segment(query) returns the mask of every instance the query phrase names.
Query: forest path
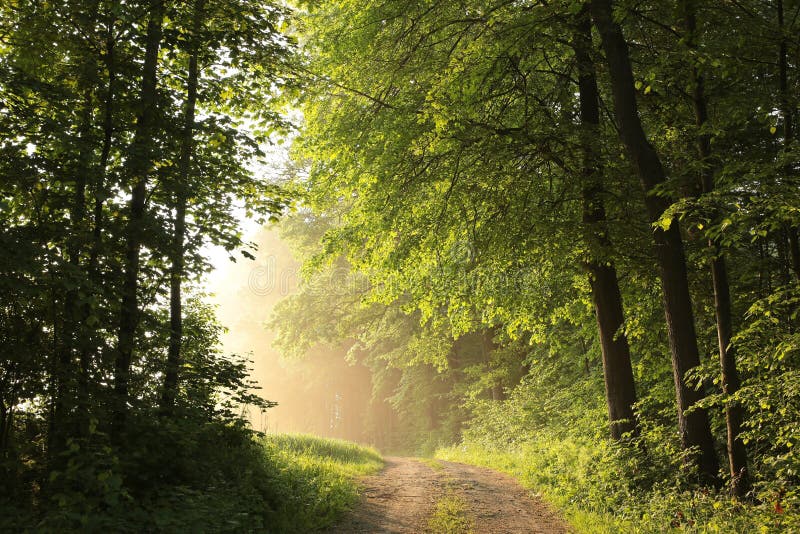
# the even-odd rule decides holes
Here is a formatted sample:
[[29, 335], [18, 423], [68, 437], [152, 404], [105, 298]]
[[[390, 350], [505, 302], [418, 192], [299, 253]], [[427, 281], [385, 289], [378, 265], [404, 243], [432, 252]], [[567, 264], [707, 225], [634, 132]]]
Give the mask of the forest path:
[[364, 491], [360, 501], [340, 522], [327, 532], [331, 534], [370, 533], [429, 534], [549, 534], [570, 532], [569, 527], [541, 501], [535, 499], [510, 476], [480, 467], [437, 460], [430, 461], [387, 456], [385, 468], [379, 473], [363, 479]]

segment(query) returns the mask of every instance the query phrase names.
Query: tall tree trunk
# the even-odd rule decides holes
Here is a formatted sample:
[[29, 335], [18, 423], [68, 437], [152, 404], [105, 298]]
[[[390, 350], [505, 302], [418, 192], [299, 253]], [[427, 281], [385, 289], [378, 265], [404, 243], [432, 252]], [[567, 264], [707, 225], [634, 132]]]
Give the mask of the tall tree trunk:
[[[683, 242], [678, 223], [674, 219], [666, 229], [659, 226], [654, 229], [656, 257], [660, 267], [666, 322], [668, 328], [678, 412], [678, 421], [681, 443], [684, 449], [697, 447], [699, 453], [694, 460], [704, 482], [717, 482], [718, 462], [706, 410], [695, 408], [690, 414], [685, 412], [704, 396], [685, 382], [686, 372], [700, 364]], [[666, 200], [655, 195], [653, 189], [667, 179], [660, 158], [646, 136], [639, 115], [633, 76], [628, 47], [620, 26], [615, 20], [611, 0], [591, 0], [592, 17], [601, 37], [610, 74], [616, 116], [622, 140], [637, 170], [645, 196], [646, 207], [651, 221], [657, 221], [669, 205]]]
[[1, 472], [8, 470], [10, 466], [7, 464], [11, 432], [13, 425], [14, 407], [10, 402], [7, 406], [3, 399], [0, 399], [0, 459], [2, 462], [0, 465]]
[[[733, 333], [730, 290], [726, 261], [718, 242], [709, 239], [708, 246], [711, 250], [711, 274], [714, 293], [715, 311], [723, 393], [727, 396], [733, 395], [739, 388], [740, 382], [736, 364], [735, 348], [730, 344]], [[725, 410], [727, 431], [727, 451], [731, 483], [731, 494], [740, 498], [745, 496], [750, 489], [747, 454], [744, 443], [739, 436], [741, 432], [743, 413], [742, 406], [738, 402], [727, 401]], [[707, 98], [705, 94], [704, 78], [696, 65], [692, 64], [690, 70], [693, 106], [697, 131], [696, 143], [698, 156], [702, 166], [700, 176], [703, 193], [707, 194], [713, 191], [715, 186], [714, 171], [711, 161], [711, 148], [710, 135], [702, 131], [708, 121]], [[691, 52], [697, 49], [696, 0], [680, 0], [680, 7], [683, 15], [686, 34], [685, 43]]]
[[157, 75], [158, 55], [162, 37], [162, 25], [164, 13], [164, 0], [151, 0], [147, 27], [145, 56], [139, 102], [140, 108], [133, 141], [130, 148], [127, 162], [126, 175], [133, 186], [129, 206], [129, 218], [126, 230], [126, 249], [124, 261], [124, 276], [115, 369], [115, 400], [112, 432], [115, 438], [119, 437], [124, 428], [128, 409], [130, 370], [139, 318], [138, 299], [138, 280], [148, 176], [152, 163], [157, 101]]
[[90, 278], [94, 281], [99, 281], [98, 262], [102, 246], [103, 208], [105, 201], [105, 184], [113, 141], [114, 129], [114, 114], [116, 95], [117, 68], [116, 59], [116, 45], [114, 33], [116, 21], [112, 11], [110, 10], [106, 29], [105, 62], [108, 78], [104, 106], [103, 129], [103, 139], [98, 171], [94, 187], [93, 226], [93, 240], [90, 255], [89, 268]]
[[[790, 96], [788, 81], [788, 46], [786, 32], [783, 0], [777, 0], [777, 14], [780, 38], [778, 63], [779, 69], [779, 85], [781, 114], [783, 118], [783, 127], [784, 147], [787, 152], [791, 149], [794, 133], [794, 108]], [[800, 281], [800, 243], [796, 226], [789, 226], [786, 230], [786, 235], [791, 262], [791, 268], [796, 278]], [[791, 166], [787, 166], [786, 171], [787, 178], [792, 172]]]
[[626, 434], [638, 435], [638, 427], [633, 409], [636, 399], [636, 393], [629, 346], [626, 335], [620, 331], [624, 321], [623, 305], [615, 267], [607, 256], [612, 246], [608, 231], [603, 194], [604, 188], [601, 158], [595, 141], [599, 133], [600, 119], [599, 98], [594, 61], [591, 56], [592, 45], [591, 24], [587, 5], [579, 16], [573, 43], [579, 74], [579, 89], [581, 132], [581, 141], [583, 154], [582, 191], [584, 229], [590, 254], [585, 266], [589, 274], [602, 354], [605, 387], [612, 439], [619, 440]]
[[79, 293], [80, 277], [78, 273], [81, 267], [80, 259], [85, 247], [86, 191], [91, 157], [91, 126], [93, 107], [92, 89], [87, 85], [82, 91], [83, 101], [77, 142], [78, 158], [76, 165], [69, 170], [74, 184], [73, 198], [70, 213], [71, 231], [66, 243], [67, 257], [67, 269], [63, 279], [69, 281], [70, 285], [64, 296], [62, 315], [62, 333], [57, 362], [56, 386], [52, 428], [54, 434], [51, 444], [56, 454], [65, 449], [74, 417], [73, 410], [76, 406], [75, 388], [79, 373], [75, 367], [76, 348], [81, 346], [85, 329], [80, 318]]
[[[481, 331], [481, 353], [484, 362], [491, 368], [493, 352], [499, 348], [498, 343], [494, 340], [500, 328], [496, 326], [492, 326]], [[491, 386], [489, 392], [492, 400], [497, 401], [505, 400], [507, 397], [501, 382], [494, 382]]]
[[792, 263], [792, 269], [795, 276], [800, 281], [800, 240], [797, 227], [792, 226], [787, 229], [788, 235], [790, 255]]
[[182, 281], [184, 273], [184, 262], [185, 220], [194, 141], [195, 114], [199, 71], [198, 66], [199, 34], [202, 28], [204, 0], [196, 0], [194, 8], [194, 23], [189, 62], [187, 85], [187, 97], [185, 102], [183, 132], [176, 189], [176, 202], [173, 241], [171, 254], [170, 291], [170, 336], [163, 393], [161, 407], [162, 413], [168, 414], [172, 412], [177, 394], [180, 367], [182, 358], [181, 353], [183, 332], [182, 315]]
[[[115, 31], [116, 19], [114, 13], [114, 7], [118, 2], [112, 2], [107, 12], [105, 49], [103, 58], [107, 72], [107, 84], [103, 107], [103, 134], [101, 150], [93, 184], [92, 235], [87, 269], [90, 286], [93, 291], [98, 291], [101, 284], [99, 261], [102, 247], [103, 217], [103, 209], [106, 197], [106, 179], [113, 141], [114, 127], [114, 112], [116, 96], [116, 83], [117, 75]], [[89, 376], [93, 357], [97, 347], [96, 336], [89, 334], [80, 348], [79, 360], [80, 370], [78, 386], [78, 403], [81, 416], [80, 435], [87, 435], [89, 430], [90, 406]], [[84, 307], [83, 322], [90, 328], [91, 307], [88, 305]]]

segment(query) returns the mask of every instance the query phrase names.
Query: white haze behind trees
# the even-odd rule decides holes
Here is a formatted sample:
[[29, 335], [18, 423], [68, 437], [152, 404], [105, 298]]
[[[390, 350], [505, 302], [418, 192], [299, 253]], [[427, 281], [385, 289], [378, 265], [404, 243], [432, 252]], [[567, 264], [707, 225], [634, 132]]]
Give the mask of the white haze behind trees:
[[[261, 388], [257, 393], [263, 398], [277, 402], [278, 406], [262, 413], [256, 408], [244, 407], [254, 430], [266, 432], [301, 432], [364, 441], [361, 432], [355, 430], [354, 412], [344, 422], [343, 396], [360, 389], [358, 397], [369, 394], [370, 384], [361, 368], [354, 368], [344, 361], [340, 348], [317, 347], [299, 360], [285, 360], [273, 345], [275, 334], [266, 326], [277, 303], [283, 298], [295, 293], [301, 280], [301, 266], [279, 234], [279, 224], [269, 223], [262, 225], [248, 216], [245, 208], [241, 205], [236, 211], [244, 242], [256, 246], [248, 251], [255, 256], [254, 261], [243, 255], [241, 250], [229, 251], [219, 246], [205, 246], [202, 251], [211, 268], [205, 277], [205, 299], [216, 307], [217, 320], [226, 330], [222, 337], [222, 353], [247, 355], [253, 361], [251, 379]], [[292, 135], [279, 142], [276, 136], [272, 143], [261, 147], [265, 155], [261, 162], [253, 162], [252, 172], [261, 179], [276, 183], [285, 182]], [[289, 112], [290, 119], [297, 124], [301, 119], [300, 114]]]

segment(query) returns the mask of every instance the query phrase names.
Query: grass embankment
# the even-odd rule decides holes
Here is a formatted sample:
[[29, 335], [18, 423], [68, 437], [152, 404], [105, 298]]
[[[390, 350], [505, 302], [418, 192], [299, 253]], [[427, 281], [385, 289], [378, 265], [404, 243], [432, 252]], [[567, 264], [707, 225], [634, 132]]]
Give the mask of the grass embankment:
[[563, 513], [567, 521], [580, 532], [611, 534], [628, 531], [632, 525], [607, 514], [574, 506], [570, 495], [580, 483], [585, 468], [584, 461], [579, 451], [574, 448], [559, 451], [555, 455], [532, 444], [510, 451], [491, 450], [476, 444], [462, 444], [462, 445], [439, 449], [436, 453], [436, 458], [486, 467], [507, 473], [515, 477], [524, 487], [533, 491], [558, 510]]
[[775, 502], [743, 505], [734, 502], [724, 493], [685, 491], [663, 487], [640, 491], [624, 489], [619, 474], [604, 469], [602, 458], [608, 456], [610, 447], [605, 443], [589, 441], [582, 443], [571, 440], [533, 439], [503, 450], [480, 444], [465, 444], [437, 450], [436, 458], [492, 468], [512, 475], [525, 487], [540, 495], [544, 500], [560, 511], [577, 532], [596, 534], [676, 532], [719, 533], [743, 532], [764, 534], [779, 533], [800, 533], [800, 514], [784, 501], [777, 514]]
[[383, 465], [382, 458], [376, 450], [340, 440], [326, 439], [304, 435], [270, 435], [263, 439], [266, 455], [274, 465], [273, 488], [279, 499], [273, 504], [269, 532], [291, 533], [296, 532], [309, 532], [326, 527], [357, 500], [358, 492], [357, 477], [377, 472]]

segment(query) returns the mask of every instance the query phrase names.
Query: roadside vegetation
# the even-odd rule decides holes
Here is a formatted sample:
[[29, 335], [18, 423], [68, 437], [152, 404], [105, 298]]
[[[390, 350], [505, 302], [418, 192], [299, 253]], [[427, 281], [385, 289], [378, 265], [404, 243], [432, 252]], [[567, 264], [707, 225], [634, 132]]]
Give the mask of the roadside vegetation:
[[383, 462], [380, 455], [376, 450], [340, 440], [326, 439], [304, 435], [269, 435], [262, 439], [268, 461], [272, 462], [272, 471], [273, 490], [276, 497], [268, 524], [268, 532], [283, 533], [302, 533], [311, 532], [331, 525], [337, 517], [355, 503], [358, 498], [358, 477], [374, 473], [383, 467]]
[[[786, 492], [782, 484], [774, 480], [758, 480], [755, 500], [738, 502], [725, 490], [694, 487], [691, 474], [682, 468], [680, 457], [666, 447], [663, 436], [658, 428], [647, 429], [634, 443], [616, 444], [605, 439], [602, 421], [605, 407], [599, 402], [592, 405], [575, 404], [570, 400], [582, 392], [586, 399], [592, 391], [598, 402], [602, 384], [595, 379], [574, 376], [560, 380], [553, 378], [526, 381], [508, 400], [499, 403], [482, 402], [474, 407], [476, 415], [464, 432], [460, 444], [443, 447], [436, 451], [434, 458], [489, 467], [512, 475], [525, 487], [551, 505], [580, 533], [595, 534], [670, 532], [727, 533], [774, 533], [795, 532], [800, 524], [800, 504], [796, 493]], [[546, 399], [546, 409], [536, 412], [531, 408], [540, 399]], [[567, 426], [561, 424], [565, 419], [572, 422]]]
[[466, 503], [463, 498], [450, 491], [444, 495], [436, 502], [434, 510], [429, 520], [428, 524], [431, 534], [472, 534], [474, 531], [474, 522], [469, 516], [469, 510]]

